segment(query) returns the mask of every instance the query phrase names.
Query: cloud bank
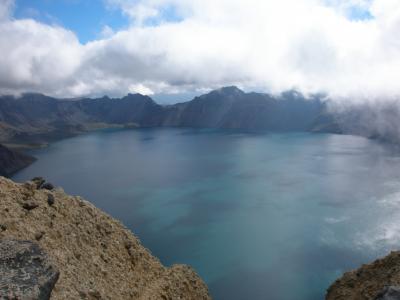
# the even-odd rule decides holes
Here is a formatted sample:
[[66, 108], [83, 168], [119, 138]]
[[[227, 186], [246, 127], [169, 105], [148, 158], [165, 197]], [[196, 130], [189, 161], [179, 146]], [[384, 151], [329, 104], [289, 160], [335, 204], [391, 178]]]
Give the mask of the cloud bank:
[[332, 97], [358, 99], [394, 99], [400, 96], [400, 4], [398, 0], [172, 0], [103, 0], [109, 9], [121, 9], [130, 20], [130, 25], [126, 30], [115, 31], [108, 27], [102, 38], [81, 45], [75, 33], [59, 26], [45, 24], [29, 19], [14, 19], [12, 13], [14, 4], [12, 0], [2, 0], [0, 4], [0, 94], [33, 91], [64, 97], [102, 94], [121, 95], [128, 92], [155, 93], [176, 93], [205, 90], [227, 85], [237, 85], [243, 88], [276, 93], [293, 88], [305, 93], [324, 92]]

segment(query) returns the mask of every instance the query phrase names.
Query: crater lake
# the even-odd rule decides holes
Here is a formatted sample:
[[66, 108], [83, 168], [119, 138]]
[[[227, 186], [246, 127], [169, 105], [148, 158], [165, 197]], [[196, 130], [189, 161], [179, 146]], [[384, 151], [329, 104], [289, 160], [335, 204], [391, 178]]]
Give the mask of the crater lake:
[[143, 244], [166, 265], [178, 263], [189, 264], [204, 278], [214, 299], [323, 300], [327, 287], [344, 272], [359, 266], [400, 247], [400, 149], [360, 137], [340, 135], [300, 133], [254, 133], [221, 130], [171, 129], [108, 129], [94, 132], [53, 143], [49, 147], [30, 151], [39, 160], [17, 174], [12, 179], [22, 182], [41, 175], [54, 184], [61, 186], [69, 193], [82, 196], [114, 217], [120, 220], [139, 237]]

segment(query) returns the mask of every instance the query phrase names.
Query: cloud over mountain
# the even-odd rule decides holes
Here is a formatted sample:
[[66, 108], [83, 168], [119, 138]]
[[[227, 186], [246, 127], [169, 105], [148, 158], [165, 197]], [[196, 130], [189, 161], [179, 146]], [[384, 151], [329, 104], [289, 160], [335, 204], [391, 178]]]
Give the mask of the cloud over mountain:
[[130, 26], [120, 31], [110, 30], [100, 39], [81, 45], [75, 33], [59, 26], [40, 23], [34, 20], [12, 18], [13, 1], [7, 0], [0, 2], [0, 93], [11, 93], [37, 91], [57, 96], [75, 96], [101, 94], [121, 95], [128, 92], [155, 93], [171, 93], [206, 89], [235, 84], [245, 88], [277, 92], [293, 88], [306, 92], [324, 92], [336, 97], [367, 98], [382, 99], [398, 97], [400, 93], [400, 43], [398, 37], [400, 30], [400, 3], [396, 0], [239, 0], [107, 0], [105, 4], [111, 9], [121, 9], [130, 19]]

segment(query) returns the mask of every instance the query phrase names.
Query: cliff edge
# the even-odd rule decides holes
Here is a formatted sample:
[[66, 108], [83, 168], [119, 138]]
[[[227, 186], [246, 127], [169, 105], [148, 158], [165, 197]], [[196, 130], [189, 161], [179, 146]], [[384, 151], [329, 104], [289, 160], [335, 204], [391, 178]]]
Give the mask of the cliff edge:
[[34, 241], [45, 252], [59, 271], [59, 278], [51, 294], [51, 299], [194, 299], [211, 299], [206, 285], [190, 267], [182, 265], [175, 265], [170, 268], [165, 267], [141, 245], [138, 239], [120, 223], [103, 212], [84, 199], [67, 195], [60, 189], [55, 189], [50, 185], [45, 185], [39, 181], [18, 184], [0, 176], [0, 239], [4, 241], [9, 239]]
[[400, 285], [400, 251], [396, 251], [383, 258], [376, 260], [370, 264], [366, 264], [355, 270], [345, 273], [342, 277], [335, 281], [327, 291], [326, 300], [396, 300], [400, 299], [400, 289], [398, 288]]

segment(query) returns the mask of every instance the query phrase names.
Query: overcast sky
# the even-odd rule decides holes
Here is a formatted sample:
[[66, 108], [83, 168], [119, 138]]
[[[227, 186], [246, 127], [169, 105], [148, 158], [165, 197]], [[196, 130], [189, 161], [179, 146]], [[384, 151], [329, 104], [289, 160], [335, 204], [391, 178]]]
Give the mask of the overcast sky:
[[173, 94], [190, 95], [223, 86], [236, 85], [244, 89], [276, 93], [293, 88], [305, 93], [324, 92], [334, 97], [357, 99], [371, 98], [384, 99], [400, 96], [400, 0], [97, 0], [0, 0], [0, 93], [40, 92], [61, 97], [70, 97], [103, 95], [118, 96], [131, 92], [168, 95]]

